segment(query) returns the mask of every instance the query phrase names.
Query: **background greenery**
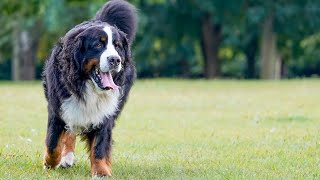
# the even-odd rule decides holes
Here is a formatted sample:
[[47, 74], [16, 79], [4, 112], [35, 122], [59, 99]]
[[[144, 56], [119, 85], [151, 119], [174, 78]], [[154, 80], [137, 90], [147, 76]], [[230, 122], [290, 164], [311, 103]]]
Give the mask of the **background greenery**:
[[[316, 0], [303, 1], [299, 0], [273, 0], [267, 1], [257, 0], [130, 0], [138, 8], [139, 18], [139, 29], [136, 40], [133, 45], [133, 51], [139, 77], [179, 77], [196, 78], [200, 77], [213, 78], [260, 78], [271, 79], [301, 77], [308, 77], [320, 74], [320, 55], [319, 51], [320, 41], [320, 1]], [[30, 79], [39, 78], [43, 63], [55, 43], [62, 36], [71, 28], [85, 20], [91, 19], [99, 8], [104, 4], [105, 0], [90, 1], [70, 0], [1, 0], [0, 5], [1, 12], [0, 21], [1, 26], [0, 33], [0, 79]], [[273, 64], [279, 59], [278, 66]], [[267, 47], [265, 54], [262, 47]], [[275, 66], [279, 70], [272, 70]]]
[[[320, 149], [319, 108], [320, 88], [318, 79], [272, 81], [196, 80], [196, 78], [253, 78], [272, 79], [320, 76], [320, 1], [316, 0], [175, 0], [133, 0], [129, 1], [138, 7], [139, 19], [139, 30], [133, 46], [133, 53], [139, 77], [175, 77], [192, 78], [191, 80], [165, 79], [138, 80], [133, 88], [128, 102], [114, 130], [113, 175], [115, 179], [281, 179], [320, 179]], [[61, 36], [77, 24], [92, 18], [106, 0], [87, 1], [75, 0], [0, 0], [0, 79], [13, 80], [31, 80], [40, 77], [43, 64], [51, 49]], [[88, 179], [90, 166], [84, 143], [78, 142], [76, 152], [76, 165], [70, 169], [62, 169], [45, 171], [41, 168], [47, 119], [46, 103], [40, 82], [18, 82], [0, 81], [0, 179]]]

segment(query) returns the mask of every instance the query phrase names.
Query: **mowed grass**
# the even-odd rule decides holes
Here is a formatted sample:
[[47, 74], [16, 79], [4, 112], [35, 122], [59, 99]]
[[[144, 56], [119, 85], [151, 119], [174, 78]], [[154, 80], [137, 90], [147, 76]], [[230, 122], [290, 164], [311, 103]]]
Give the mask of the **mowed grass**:
[[[114, 130], [113, 167], [113, 179], [320, 179], [320, 80], [260, 81], [236, 81], [176, 80], [157, 79], [159, 80], [138, 80], [133, 88], [128, 102]], [[47, 120], [46, 104], [40, 82], [22, 83], [1, 82], [0, 90], [0, 179], [90, 179], [90, 164], [83, 142], [78, 141], [76, 152], [76, 165], [68, 169], [42, 170], [42, 161]]]

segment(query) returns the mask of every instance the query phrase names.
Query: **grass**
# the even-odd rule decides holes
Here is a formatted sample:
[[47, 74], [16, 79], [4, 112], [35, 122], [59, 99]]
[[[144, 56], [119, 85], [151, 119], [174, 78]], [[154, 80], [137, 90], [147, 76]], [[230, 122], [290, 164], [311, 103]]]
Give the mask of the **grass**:
[[[194, 80], [173, 80], [159, 79], [157, 80], [141, 80], [136, 83], [132, 91], [129, 101], [114, 130], [113, 171], [113, 179], [320, 179], [320, 80], [260, 81], [216, 81]], [[78, 142], [76, 152], [77, 165], [69, 169], [42, 170], [42, 159], [47, 116], [46, 104], [40, 82], [22, 83], [0, 82], [0, 179], [90, 179], [90, 166], [83, 142]]]

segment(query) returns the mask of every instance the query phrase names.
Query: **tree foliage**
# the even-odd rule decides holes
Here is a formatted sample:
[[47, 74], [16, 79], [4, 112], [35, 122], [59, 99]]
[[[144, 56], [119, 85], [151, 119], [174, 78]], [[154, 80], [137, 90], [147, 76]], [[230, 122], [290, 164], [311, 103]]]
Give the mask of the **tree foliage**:
[[[301, 1], [295, 0], [264, 1], [260, 0], [210, 0], [132, 0], [131, 2], [137, 6], [139, 15], [139, 30], [133, 48], [139, 77], [208, 77], [249, 78], [258, 78], [263, 68], [261, 60], [261, 48], [263, 28], [263, 24], [268, 17], [272, 17], [272, 31], [276, 38], [276, 49], [282, 62], [281, 67], [281, 76], [286, 77], [298, 77], [320, 75], [319, 39], [320, 25], [320, 2], [316, 0]], [[91, 19], [99, 7], [104, 4], [105, 0], [98, 0], [93, 2], [76, 0], [1, 0], [0, 5], [1, 11], [0, 22], [3, 26], [0, 30], [0, 79], [9, 79], [11, 72], [11, 62], [13, 62], [14, 40], [14, 29], [18, 26], [22, 30], [28, 30], [37, 29], [37, 42], [35, 59], [38, 78], [43, 63], [55, 43], [62, 36], [71, 28], [82, 21]]]

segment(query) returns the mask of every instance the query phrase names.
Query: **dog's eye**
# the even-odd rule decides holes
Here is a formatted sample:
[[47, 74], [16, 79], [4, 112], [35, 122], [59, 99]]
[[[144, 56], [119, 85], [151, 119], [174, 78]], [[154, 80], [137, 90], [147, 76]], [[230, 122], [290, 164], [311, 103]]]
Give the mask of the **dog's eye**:
[[95, 48], [100, 49], [98, 48], [102, 48], [102, 43], [97, 43], [95, 46]]
[[119, 42], [115, 42], [115, 48], [121, 48], [121, 44]]

